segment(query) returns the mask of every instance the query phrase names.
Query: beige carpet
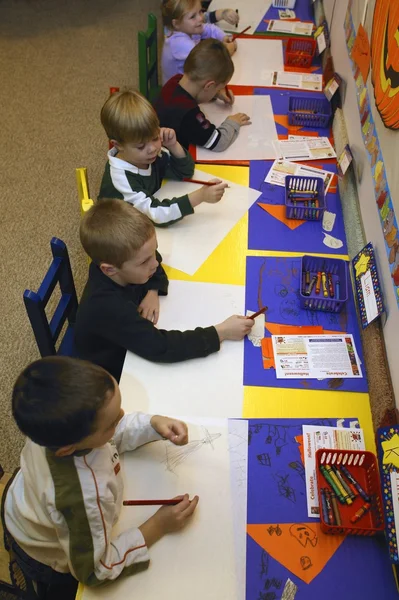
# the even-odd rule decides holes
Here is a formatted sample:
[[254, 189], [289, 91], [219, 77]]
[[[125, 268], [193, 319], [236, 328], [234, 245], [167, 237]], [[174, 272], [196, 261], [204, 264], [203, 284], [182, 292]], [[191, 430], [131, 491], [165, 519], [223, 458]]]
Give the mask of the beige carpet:
[[0, 4], [0, 120], [1, 124], [0, 211], [0, 272], [1, 278], [0, 311], [0, 462], [9, 473], [18, 465], [22, 438], [12, 420], [10, 410], [10, 394], [17, 375], [29, 362], [39, 357], [23, 304], [22, 295], [25, 288], [36, 289], [50, 260], [49, 242], [53, 235], [67, 242], [79, 295], [85, 280], [88, 265], [78, 242], [79, 209], [76, 192], [74, 169], [79, 166], [88, 166], [91, 196], [96, 196], [105, 162], [107, 142], [99, 121], [99, 112], [111, 86], [138, 86], [137, 31], [146, 28], [148, 12], [152, 11], [159, 16], [159, 0], [78, 0], [59, 1], [49, 0], [2, 0]]

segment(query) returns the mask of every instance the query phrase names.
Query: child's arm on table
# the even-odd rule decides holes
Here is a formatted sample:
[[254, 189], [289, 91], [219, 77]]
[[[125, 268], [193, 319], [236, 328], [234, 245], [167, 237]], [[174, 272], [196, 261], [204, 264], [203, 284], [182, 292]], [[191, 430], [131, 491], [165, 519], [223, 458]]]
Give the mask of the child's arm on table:
[[188, 432], [187, 425], [183, 422], [179, 420], [159, 415], [153, 415], [137, 412], [124, 415], [117, 425], [113, 439], [119, 454], [129, 451], [133, 451], [138, 447], [153, 441], [158, 441], [162, 439], [168, 439], [176, 445], [185, 445], [188, 441]]
[[159, 318], [159, 295], [167, 295], [167, 293], [169, 282], [165, 271], [162, 266], [162, 256], [156, 251], [156, 257], [159, 263], [156, 271], [147, 283], [148, 292], [141, 302], [138, 309], [140, 315], [156, 324]]
[[214, 11], [210, 11], [206, 13], [205, 17], [208, 23], [215, 23], [223, 20], [232, 25], [237, 25], [239, 21], [239, 16], [238, 11], [233, 9], [227, 8], [225, 9], [218, 9]]
[[218, 128], [208, 120], [198, 106], [188, 112], [185, 116], [182, 122], [182, 128], [189, 133], [190, 143], [200, 146], [212, 151], [221, 152], [225, 150], [236, 140], [241, 126], [247, 125], [251, 125], [250, 117], [244, 113], [238, 113], [233, 115], [229, 115]]
[[107, 301], [103, 303], [97, 301], [96, 310], [101, 317], [102, 335], [111, 342], [144, 358], [153, 362], [166, 363], [181, 362], [193, 358], [204, 357], [219, 350], [221, 342], [225, 340], [239, 340], [249, 333], [254, 323], [252, 319], [239, 316], [233, 316], [214, 326], [206, 327], [198, 327], [193, 330], [182, 331], [158, 329], [150, 321], [143, 318], [133, 309], [131, 304], [110, 307]]
[[181, 497], [181, 502], [174, 506], [163, 506], [151, 517], [143, 524], [139, 528], [146, 542], [148, 548], [166, 534], [177, 531], [185, 526], [188, 520], [192, 515], [196, 508], [199, 500], [199, 496], [195, 496], [190, 502], [188, 494]]

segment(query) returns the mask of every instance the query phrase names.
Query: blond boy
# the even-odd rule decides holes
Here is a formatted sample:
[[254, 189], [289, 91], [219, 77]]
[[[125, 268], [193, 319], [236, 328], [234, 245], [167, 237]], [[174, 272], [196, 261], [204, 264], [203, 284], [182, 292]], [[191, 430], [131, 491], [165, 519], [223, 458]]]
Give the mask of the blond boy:
[[160, 188], [164, 178], [180, 180], [191, 177], [194, 171], [194, 164], [192, 158], [176, 139], [175, 132], [169, 128], [161, 128], [156, 114], [150, 103], [140, 93], [133, 91], [126, 91], [112, 94], [101, 110], [101, 122], [113, 146], [108, 153], [108, 160], [102, 180], [99, 197], [104, 198], [119, 198], [128, 202], [151, 219], [157, 225], [168, 225], [194, 213], [194, 208], [203, 202], [215, 203], [220, 200], [227, 185], [219, 180], [212, 186], [204, 186], [193, 192], [176, 198], [160, 200], [156, 199], [156, 193]]
[[154, 226], [149, 219], [129, 204], [116, 199], [107, 199], [99, 202], [85, 214], [81, 224], [80, 235], [83, 247], [92, 260], [88, 280], [79, 306], [75, 328], [75, 342], [78, 356], [100, 365], [108, 371], [119, 381], [126, 353], [129, 350], [150, 361], [162, 363], [172, 363], [205, 356], [218, 351], [223, 340], [241, 340], [252, 328], [254, 321], [245, 317], [232, 316], [217, 325], [188, 331], [165, 330], [156, 328], [159, 314], [159, 295], [166, 295], [168, 290], [168, 279], [161, 265], [161, 258], [157, 251], [157, 243]]

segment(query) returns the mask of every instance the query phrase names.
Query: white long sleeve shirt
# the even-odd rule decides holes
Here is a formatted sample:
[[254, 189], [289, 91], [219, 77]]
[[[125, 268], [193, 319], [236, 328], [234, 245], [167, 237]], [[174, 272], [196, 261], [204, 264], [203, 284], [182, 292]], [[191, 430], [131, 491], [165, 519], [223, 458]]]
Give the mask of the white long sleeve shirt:
[[67, 457], [58, 457], [50, 450], [34, 443], [28, 439], [21, 455], [21, 468], [8, 491], [5, 506], [5, 518], [7, 528], [18, 544], [29, 556], [59, 572], [71, 572], [75, 578], [86, 585], [92, 586], [116, 578], [124, 571], [128, 574], [147, 568], [149, 563], [149, 553], [139, 528], [132, 528], [115, 537], [112, 530], [120, 514], [123, 497], [123, 481], [120, 469], [119, 454], [136, 448], [144, 444], [161, 438], [150, 425], [151, 414], [133, 413], [124, 416], [118, 425], [113, 440], [101, 447]]

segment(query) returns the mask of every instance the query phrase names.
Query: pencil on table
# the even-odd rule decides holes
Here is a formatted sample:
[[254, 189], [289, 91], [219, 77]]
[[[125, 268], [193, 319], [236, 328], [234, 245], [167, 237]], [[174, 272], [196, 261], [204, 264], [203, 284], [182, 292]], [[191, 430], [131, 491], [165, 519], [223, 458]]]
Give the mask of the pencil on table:
[[216, 185], [216, 182], [212, 181], [207, 181], [194, 179], [188, 178], [183, 180], [185, 182], [198, 184], [203, 185], [207, 185], [209, 186]]

